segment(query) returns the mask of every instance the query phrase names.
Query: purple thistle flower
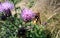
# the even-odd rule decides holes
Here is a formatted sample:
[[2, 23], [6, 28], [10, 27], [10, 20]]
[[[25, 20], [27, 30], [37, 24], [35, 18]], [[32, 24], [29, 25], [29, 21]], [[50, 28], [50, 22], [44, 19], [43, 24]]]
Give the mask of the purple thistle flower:
[[7, 1], [3, 3], [2, 4], [2, 5], [4, 9], [5, 15], [8, 17], [12, 15], [11, 12], [11, 11], [14, 7], [14, 4], [11, 2]]
[[30, 10], [26, 8], [22, 10], [21, 17], [24, 21], [28, 21], [32, 20], [35, 16], [35, 14], [31, 11], [33, 10]]
[[5, 12], [4, 15], [1, 16], [1, 19], [5, 19], [3, 18], [8, 17], [12, 15], [11, 12], [11, 11], [14, 7], [14, 4], [12, 2], [6, 1], [3, 3], [0, 2], [0, 12]]
[[2, 5], [4, 9], [5, 10], [11, 9], [10, 10], [14, 8], [14, 4], [11, 2], [7, 1], [3, 3], [2, 4]]

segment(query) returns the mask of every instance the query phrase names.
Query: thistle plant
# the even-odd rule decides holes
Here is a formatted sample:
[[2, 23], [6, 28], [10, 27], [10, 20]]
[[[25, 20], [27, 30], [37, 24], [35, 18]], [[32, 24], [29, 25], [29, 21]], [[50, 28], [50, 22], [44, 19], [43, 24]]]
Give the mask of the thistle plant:
[[[1, 19], [0, 26], [0, 31], [1, 29], [0, 34], [0, 38], [51, 38], [50, 33], [49, 31], [45, 29], [45, 26], [37, 24], [33, 24], [32, 19], [34, 19], [36, 14], [31, 10], [27, 8], [21, 9], [19, 10], [22, 10], [21, 13], [19, 13], [19, 17], [20, 15], [19, 19], [16, 15], [18, 15], [17, 13], [14, 15], [11, 15], [12, 12], [11, 11], [13, 8], [14, 10], [15, 4], [10, 2], [11, 1], [6, 1], [2, 3], [1, 1], [0, 6], [0, 12], [4, 14], [1, 16], [2, 21]], [[16, 8], [15, 7], [15, 9], [16, 9]]]
[[[19, 38], [22, 37], [22, 38], [47, 38], [47, 37], [50, 37], [48, 35], [49, 32], [47, 31], [45, 32], [45, 27], [41, 25], [40, 26], [37, 24], [33, 24], [32, 21], [25, 23], [25, 21], [23, 21], [23, 19], [21, 19], [21, 17], [20, 18], [12, 16], [11, 17], [7, 18], [7, 20], [4, 21], [5, 21], [0, 23], [1, 26], [1, 31], [0, 32], [1, 32], [0, 35], [1, 38]], [[16, 14], [15, 14], [16, 15]], [[48, 32], [48, 33], [47, 33]], [[3, 33], [3, 34], [2, 34]], [[47, 33], [47, 34], [46, 33]]]

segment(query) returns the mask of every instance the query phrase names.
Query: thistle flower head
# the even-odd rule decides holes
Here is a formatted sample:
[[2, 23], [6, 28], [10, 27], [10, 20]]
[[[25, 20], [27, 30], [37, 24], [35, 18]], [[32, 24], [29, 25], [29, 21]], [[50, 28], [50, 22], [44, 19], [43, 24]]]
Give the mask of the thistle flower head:
[[7, 1], [3, 3], [2, 4], [2, 5], [4, 9], [5, 10], [11, 9], [10, 10], [14, 8], [14, 4], [11, 2]]
[[11, 12], [11, 11], [14, 7], [14, 4], [12, 2], [6, 1], [3, 3], [2, 2], [2, 6], [4, 10], [2, 11], [4, 11], [6, 16], [8, 17], [12, 15]]
[[21, 16], [24, 21], [28, 21], [33, 20], [31, 19], [35, 17], [35, 14], [32, 12], [33, 11], [26, 8], [25, 7], [22, 11]]

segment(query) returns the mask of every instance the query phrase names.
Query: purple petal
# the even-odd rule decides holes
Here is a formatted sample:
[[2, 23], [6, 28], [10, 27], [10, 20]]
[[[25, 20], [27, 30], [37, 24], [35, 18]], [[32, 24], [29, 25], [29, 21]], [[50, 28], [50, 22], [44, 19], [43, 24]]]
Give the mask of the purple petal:
[[0, 12], [3, 12], [4, 9], [1, 3], [0, 5]]
[[13, 9], [14, 8], [14, 4], [11, 2], [7, 1], [3, 3], [2, 4], [2, 5], [5, 10], [9, 9]]

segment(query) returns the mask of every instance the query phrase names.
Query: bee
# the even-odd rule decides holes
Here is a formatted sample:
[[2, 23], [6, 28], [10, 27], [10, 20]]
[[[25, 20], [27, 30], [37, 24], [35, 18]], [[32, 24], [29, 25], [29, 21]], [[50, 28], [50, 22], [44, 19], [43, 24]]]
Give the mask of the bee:
[[36, 13], [34, 20], [33, 18], [33, 23], [36, 24], [41, 24], [40, 13]]

